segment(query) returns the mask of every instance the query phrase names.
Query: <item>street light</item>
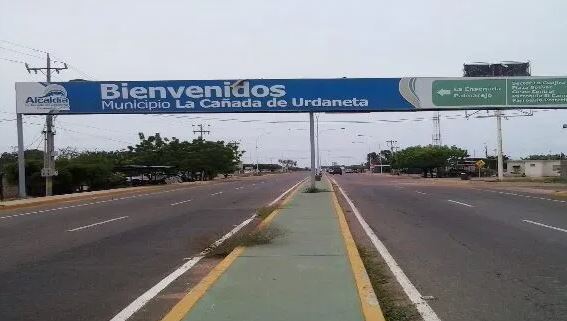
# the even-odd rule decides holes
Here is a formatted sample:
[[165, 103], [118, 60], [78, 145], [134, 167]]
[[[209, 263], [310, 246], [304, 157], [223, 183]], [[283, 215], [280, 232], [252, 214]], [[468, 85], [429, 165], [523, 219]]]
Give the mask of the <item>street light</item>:
[[258, 152], [258, 144], [259, 138], [265, 135], [270, 134], [270, 132], [267, 132], [263, 129], [262, 128], [263, 133], [259, 134], [256, 138], [255, 150], [256, 162], [256, 172], [259, 173]]
[[[339, 130], [336, 128], [332, 128], [326, 129], [319, 131], [319, 125], [318, 123], [319, 117], [317, 113], [316, 118], [316, 146], [317, 152], [316, 150], [317, 158], [317, 166], [318, 173], [321, 173], [321, 166], [320, 155], [319, 138], [319, 134], [326, 131], [332, 131]], [[341, 127], [340, 130], [345, 130], [345, 127]]]

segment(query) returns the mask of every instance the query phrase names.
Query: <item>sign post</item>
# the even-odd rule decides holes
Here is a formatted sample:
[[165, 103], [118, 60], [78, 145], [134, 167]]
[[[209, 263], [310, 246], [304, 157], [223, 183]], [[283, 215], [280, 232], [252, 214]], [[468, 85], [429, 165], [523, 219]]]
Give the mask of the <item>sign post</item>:
[[26, 183], [25, 176], [26, 178], [25, 167], [25, 156], [23, 130], [23, 114], [17, 114], [17, 125], [18, 147], [18, 193], [20, 198], [24, 198], [27, 196], [26, 189]]
[[477, 160], [479, 161], [475, 162], [475, 166], [478, 168], [479, 172], [479, 179], [481, 176], [481, 170], [485, 165], [486, 163], [482, 160]]
[[310, 185], [311, 189], [315, 189], [316, 164], [315, 159], [315, 151], [314, 130], [314, 116], [313, 112], [309, 112], [310, 134], [310, 152], [311, 164], [310, 181]]

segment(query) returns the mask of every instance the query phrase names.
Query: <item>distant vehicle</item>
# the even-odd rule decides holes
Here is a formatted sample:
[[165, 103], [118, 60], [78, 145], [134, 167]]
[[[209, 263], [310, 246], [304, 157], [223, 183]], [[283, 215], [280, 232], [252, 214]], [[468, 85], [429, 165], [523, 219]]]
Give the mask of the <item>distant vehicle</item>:
[[332, 167], [328, 170], [329, 175], [330, 174], [334, 174], [333, 175], [337, 174], [342, 175], [343, 173], [342, 169], [338, 166], [334, 166]]
[[346, 168], [345, 171], [345, 173], [354, 173], [355, 171], [354, 170], [350, 168]]

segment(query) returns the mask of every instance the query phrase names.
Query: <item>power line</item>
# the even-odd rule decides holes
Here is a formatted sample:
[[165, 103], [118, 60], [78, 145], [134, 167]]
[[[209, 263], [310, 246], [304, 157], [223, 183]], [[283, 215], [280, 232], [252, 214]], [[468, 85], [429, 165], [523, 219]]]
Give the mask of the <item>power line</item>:
[[[44, 133], [43, 134], [43, 130], [44, 129], [40, 130], [38, 135], [25, 147], [25, 149], [29, 149], [31, 146], [35, 145], [36, 142], [42, 137]], [[39, 143], [37, 147], [36, 149], [40, 148], [39, 147]]]
[[40, 59], [43, 59], [43, 57], [36, 55], [27, 53], [13, 49], [0, 46], [0, 50], [1, 49], [12, 52], [19, 54], [28, 56]]
[[81, 134], [85, 135], [89, 135], [90, 137], [94, 137], [110, 141], [118, 142], [126, 144], [131, 144], [131, 142], [129, 142], [121, 140], [108, 137], [99, 135], [95, 135], [90, 133], [87, 133], [79, 131], [69, 129], [61, 127], [62, 126], [53, 126], [56, 128], [64, 131]]
[[18, 63], [25, 64], [25, 62], [23, 61], [17, 60], [1, 57], [0, 56], [0, 60], [8, 61], [9, 62]]
[[92, 80], [96, 79], [94, 77], [90, 75], [78, 68], [71, 64], [67, 63], [70, 69], [74, 70], [80, 74], [91, 80]]
[[6, 40], [0, 39], [0, 42], [2, 42], [15, 46], [23, 48], [34, 51], [43, 53], [47, 53], [46, 51], [35, 48], [28, 46], [16, 43], [15, 42]]

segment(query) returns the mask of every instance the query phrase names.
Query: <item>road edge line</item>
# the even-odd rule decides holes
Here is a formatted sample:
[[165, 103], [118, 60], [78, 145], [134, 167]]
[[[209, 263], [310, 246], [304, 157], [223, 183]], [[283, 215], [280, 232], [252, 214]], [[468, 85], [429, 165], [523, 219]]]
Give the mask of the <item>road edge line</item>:
[[361, 305], [363, 315], [365, 321], [386, 321], [373, 288], [363, 262], [361, 258], [349, 227], [344, 213], [338, 201], [335, 188], [332, 187], [333, 192], [332, 197], [333, 204], [335, 208], [335, 212], [338, 218], [340, 230], [346, 247], [349, 261], [351, 266]]
[[329, 179], [335, 184], [342, 195], [351, 208], [355, 216], [374, 246], [380, 254], [397, 280], [410, 300], [415, 306], [424, 321], [441, 321], [441, 320], [426, 301], [422, 297], [422, 296], [397, 263], [386, 247], [373, 231], [369, 224], [364, 219], [352, 201], [347, 194], [337, 182], [332, 178]]
[[[163, 321], [181, 321], [191, 310], [195, 305], [206, 293], [222, 275], [234, 262], [241, 254], [246, 247], [238, 246], [216, 266], [192, 289], [160, 320]], [[295, 196], [298, 187], [307, 179], [303, 179], [281, 194], [276, 200], [282, 199], [282, 195], [288, 195], [283, 198], [282, 205], [286, 204]], [[259, 224], [258, 228], [264, 228], [270, 224], [276, 216], [280, 213], [280, 209], [276, 208]]]

